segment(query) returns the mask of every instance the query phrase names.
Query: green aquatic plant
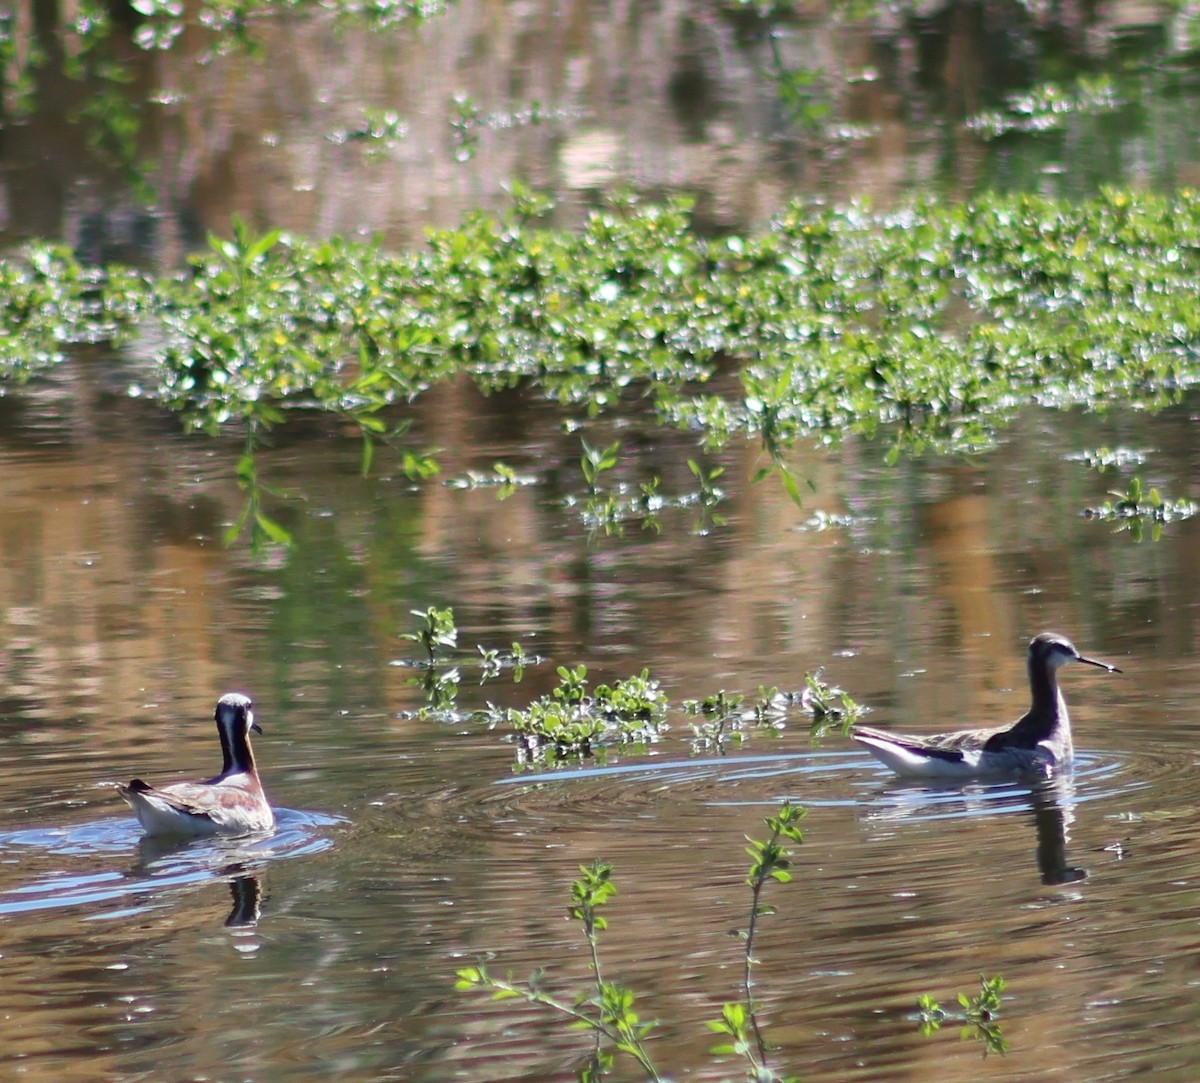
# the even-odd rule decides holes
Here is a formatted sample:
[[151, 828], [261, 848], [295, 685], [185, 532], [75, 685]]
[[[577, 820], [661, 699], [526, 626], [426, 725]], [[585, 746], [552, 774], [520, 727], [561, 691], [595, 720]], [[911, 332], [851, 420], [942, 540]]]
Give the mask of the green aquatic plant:
[[364, 145], [370, 154], [381, 155], [397, 146], [408, 137], [410, 126], [399, 114], [391, 110], [364, 107], [362, 121], [354, 128], [342, 129], [330, 134], [328, 139], [337, 144], [351, 143]]
[[[593, 1034], [597, 1042], [579, 1078], [595, 1081], [613, 1067], [615, 1053], [622, 1052], [631, 1057], [651, 1081], [664, 1079], [654, 1064], [647, 1042], [656, 1024], [642, 1019], [634, 990], [604, 976], [599, 949], [599, 934], [607, 928], [607, 919], [599, 912], [616, 893], [612, 865], [598, 860], [589, 866], [579, 865], [581, 876], [571, 884], [572, 903], [567, 914], [581, 925], [590, 948], [591, 987], [570, 1000], [548, 991], [543, 970], [538, 969], [524, 982], [515, 980], [511, 973], [502, 978], [492, 973], [483, 962], [457, 970], [455, 988], [459, 991], [488, 991], [495, 1000], [518, 998], [549, 1009]], [[775, 911], [763, 901], [762, 892], [768, 883], [789, 883], [792, 852], [787, 844], [804, 841], [798, 825], [806, 810], [786, 803], [775, 814], [763, 820], [771, 833], [764, 841], [746, 837], [751, 863], [745, 880], [752, 893], [748, 926], [738, 934], [743, 944], [741, 999], [723, 1005], [720, 1018], [707, 1023], [709, 1030], [725, 1039], [709, 1050], [715, 1056], [737, 1055], [745, 1060], [747, 1083], [789, 1083], [794, 1078], [778, 1074], [769, 1062], [771, 1052], [758, 1023], [753, 977], [755, 939], [759, 920]]]
[[453, 608], [448, 607], [442, 610], [432, 606], [424, 610], [412, 610], [410, 614], [421, 619], [421, 626], [412, 632], [401, 633], [401, 638], [416, 643], [426, 650], [429, 667], [434, 667], [445, 650], [451, 650], [457, 646], [458, 630], [454, 622]]
[[627, 523], [637, 521], [643, 530], [658, 532], [661, 528], [660, 515], [669, 509], [681, 509], [699, 505], [702, 514], [693, 527], [693, 533], [701, 533], [725, 523], [724, 517], [712, 510], [724, 499], [725, 493], [714, 484], [725, 470], [719, 466], [707, 469], [695, 459], [688, 459], [687, 466], [698, 484], [697, 489], [670, 496], [661, 490], [661, 478], [656, 475], [633, 486], [619, 482], [607, 486], [602, 477], [619, 465], [621, 444], [615, 441], [606, 447], [595, 447], [582, 440], [583, 453], [580, 460], [586, 491], [582, 499], [569, 495], [565, 501], [566, 507], [578, 509], [580, 518], [590, 535], [622, 535]]
[[[1183, 189], [1170, 196], [1109, 191], [1075, 203], [1027, 195], [987, 195], [962, 205], [928, 199], [880, 213], [865, 205], [792, 205], [756, 237], [697, 237], [684, 199], [654, 207], [626, 199], [594, 212], [574, 234], [544, 226], [545, 203], [521, 192], [504, 218], [473, 216], [457, 229], [432, 231], [425, 250], [395, 255], [346, 239], [316, 242], [271, 230], [259, 236], [241, 223], [192, 259], [189, 275], [154, 278], [118, 268], [85, 270], [69, 254], [38, 247], [0, 263], [0, 293], [6, 296], [0, 334], [13, 348], [0, 372], [23, 380], [64, 359], [74, 344], [143, 339], [154, 373], [131, 380], [139, 393], [178, 414], [185, 426], [213, 433], [231, 421], [264, 430], [298, 410], [329, 412], [356, 426], [364, 441], [364, 460], [399, 437], [393, 409], [450, 380], [467, 376], [485, 393], [519, 386], [588, 419], [638, 394], [662, 424], [688, 430], [709, 452], [737, 438], [755, 441], [764, 453], [759, 478], [775, 478], [799, 504], [806, 484], [791, 452], [799, 438], [833, 443], [850, 433], [883, 438], [900, 452], [980, 450], [1026, 402], [1056, 408], [1126, 403], [1153, 410], [1175, 401], [1199, 381], [1200, 312], [1193, 300], [1200, 269], [1200, 195]], [[587, 444], [581, 456], [588, 522], [600, 530], [634, 518], [661, 519], [663, 493], [651, 474], [626, 486], [611, 483], [619, 447]], [[425, 479], [437, 468], [434, 453], [396, 447], [406, 472]], [[717, 487], [696, 477], [704, 507]]]
[[811, 735], [814, 739], [822, 738], [831, 728], [838, 727], [846, 734], [852, 725], [861, 718], [865, 711], [843, 688], [829, 685], [823, 678], [823, 669], [819, 668], [814, 672], [806, 674], [805, 686], [800, 695], [800, 705], [812, 716]]
[[504, 462], [498, 461], [492, 464], [492, 474], [485, 474], [469, 471], [462, 475], [445, 479], [443, 484], [450, 488], [461, 489], [494, 488], [499, 501], [510, 497], [518, 488], [538, 485], [538, 477], [528, 474], [521, 474]]
[[741, 743], [746, 738], [747, 726], [769, 731], [783, 731], [789, 717], [797, 708], [810, 716], [810, 738], [817, 742], [835, 727], [844, 733], [866, 713], [866, 708], [858, 704], [845, 690], [825, 683], [822, 669], [805, 674], [805, 685], [801, 690], [784, 692], [776, 688], [759, 687], [757, 697], [748, 704], [744, 695], [727, 693], [724, 689], [701, 700], [686, 700], [680, 705], [686, 716], [701, 718], [691, 723], [693, 751], [723, 750], [729, 742]]
[[531, 102], [526, 108], [497, 110], [485, 113], [469, 96], [461, 93], [452, 97], [448, 122], [456, 160], [466, 162], [475, 157], [482, 132], [537, 126], [548, 121], [570, 117], [572, 113], [568, 110], [549, 108], [536, 101]]
[[1200, 505], [1188, 500], [1168, 500], [1163, 498], [1156, 487], [1144, 488], [1140, 479], [1134, 476], [1125, 490], [1110, 490], [1109, 495], [1113, 498], [1099, 506], [1084, 508], [1084, 517], [1107, 521], [1117, 521], [1122, 529], [1128, 530], [1137, 541], [1142, 541], [1146, 524], [1150, 524], [1151, 540], [1159, 540], [1163, 524], [1190, 518], [1200, 511]]
[[593, 447], [584, 439], [582, 445], [583, 453], [580, 460], [581, 468], [589, 495], [596, 496], [599, 492], [599, 479], [602, 473], [614, 469], [619, 462], [620, 444], [618, 440], [603, 448]]
[[1130, 466], [1139, 466], [1145, 463], [1149, 455], [1145, 450], [1123, 447], [1110, 448], [1105, 446], [1098, 448], [1070, 454], [1066, 458], [1073, 461], [1080, 461], [1101, 473], [1105, 473], [1108, 469]]
[[501, 721], [512, 733], [518, 745], [519, 762], [524, 765], [543, 762], [550, 754], [558, 763], [601, 753], [607, 744], [638, 747], [656, 739], [665, 728], [668, 702], [657, 681], [651, 679], [648, 670], [610, 685], [602, 684], [589, 690], [586, 665], [573, 667], [560, 666], [557, 670], [559, 682], [549, 695], [542, 696], [524, 709], [490, 709], [491, 722]]
[[1005, 111], [990, 111], [978, 114], [966, 120], [967, 127], [988, 140], [1011, 132], [1034, 133], [1060, 129], [1074, 116], [1114, 112], [1122, 105], [1115, 84], [1108, 75], [1097, 77], [1080, 76], [1072, 87], [1063, 87], [1055, 83], [1045, 83], [1027, 92], [1008, 96]]
[[728, 693], [723, 689], [700, 700], [684, 700], [680, 707], [687, 716], [700, 716], [700, 721], [689, 722], [693, 735], [692, 748], [695, 753], [712, 749], [723, 751], [728, 743], [733, 742], [739, 745], [746, 739], [738, 712], [745, 697], [739, 693]]
[[755, 937], [759, 919], [774, 913], [774, 907], [762, 902], [762, 891], [769, 881], [785, 884], [791, 881], [790, 865], [793, 854], [787, 843], [801, 844], [804, 838], [799, 824], [806, 814], [805, 808], [785, 802], [775, 815], [763, 820], [770, 833], [765, 841], [747, 837], [747, 851], [752, 861], [745, 881], [752, 891], [748, 926], [738, 934], [744, 942], [743, 961], [742, 1000], [724, 1004], [721, 1019], [708, 1023], [709, 1029], [732, 1040], [710, 1050], [717, 1054], [733, 1053], [745, 1058], [748, 1065], [747, 1078], [758, 1083], [771, 1083], [784, 1078], [776, 1074], [769, 1064], [769, 1049], [759, 1024], [753, 978]]
[[[963, 1024], [960, 1030], [960, 1038], [979, 1040], [982, 1044], [984, 1057], [993, 1052], [1003, 1056], [1008, 1050], [1008, 1045], [1002, 1034], [998, 1017], [1002, 1003], [1002, 995], [1007, 983], [1000, 975], [989, 977], [980, 974], [980, 991], [972, 997], [960, 992], [956, 997], [961, 1010], [957, 1017]], [[937, 1032], [950, 1016], [930, 994], [923, 994], [918, 997], [919, 1026], [922, 1034], [928, 1036]]]
[[136, 297], [140, 287], [133, 275], [123, 271], [106, 272], [83, 266], [66, 247], [32, 242], [14, 254], [0, 260], [0, 378], [20, 384], [66, 359], [68, 349], [75, 344], [125, 340], [132, 332], [141, 303]]
[[592, 991], [580, 994], [572, 1003], [545, 990], [542, 970], [536, 971], [524, 982], [515, 982], [510, 973], [505, 979], [492, 974], [483, 963], [458, 969], [455, 987], [458, 991], [488, 990], [495, 1000], [521, 998], [531, 1004], [547, 1007], [571, 1021], [574, 1026], [590, 1030], [596, 1039], [596, 1045], [588, 1064], [581, 1073], [582, 1079], [597, 1079], [612, 1066], [614, 1051], [627, 1053], [645, 1071], [647, 1079], [657, 1081], [663, 1078], [656, 1069], [644, 1042], [655, 1025], [642, 1020], [637, 1011], [635, 993], [627, 987], [604, 977], [599, 956], [599, 935], [608, 925], [600, 910], [616, 892], [610, 864], [597, 861], [590, 866], [579, 866], [581, 876], [571, 884], [572, 904], [567, 914], [581, 925], [591, 953]]

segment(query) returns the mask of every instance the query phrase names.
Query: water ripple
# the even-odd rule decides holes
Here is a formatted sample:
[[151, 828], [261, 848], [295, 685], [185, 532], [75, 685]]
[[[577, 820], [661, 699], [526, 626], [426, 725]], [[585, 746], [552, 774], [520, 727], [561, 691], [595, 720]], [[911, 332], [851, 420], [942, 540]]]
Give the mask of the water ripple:
[[[53, 859], [53, 867], [22, 884], [0, 890], [0, 916], [83, 905], [104, 903], [217, 878], [241, 876], [273, 860], [316, 854], [333, 845], [325, 830], [343, 821], [323, 814], [277, 809], [277, 830], [269, 836], [223, 839], [167, 840], [144, 837], [128, 818], [109, 818], [58, 828], [34, 828], [0, 833], [0, 865], [24, 867]], [[61, 858], [119, 857], [136, 854], [134, 863], [126, 868], [96, 868], [94, 859], [78, 870], [63, 872]]]
[[[497, 793], [483, 801], [546, 815], [575, 813], [582, 806], [604, 801], [629, 812], [652, 806], [666, 793], [675, 801], [692, 801], [707, 807], [776, 807], [786, 799], [813, 808], [855, 807], [870, 816], [932, 819], [1009, 813], [1028, 809], [1031, 785], [1010, 780], [931, 785], [909, 783], [880, 768], [872, 758], [856, 751], [818, 751], [703, 759], [654, 759], [626, 764], [524, 774], [496, 780]], [[1164, 764], [1134, 764], [1119, 754], [1079, 753], [1064, 796], [1074, 804], [1119, 797], [1142, 789], [1164, 774]]]

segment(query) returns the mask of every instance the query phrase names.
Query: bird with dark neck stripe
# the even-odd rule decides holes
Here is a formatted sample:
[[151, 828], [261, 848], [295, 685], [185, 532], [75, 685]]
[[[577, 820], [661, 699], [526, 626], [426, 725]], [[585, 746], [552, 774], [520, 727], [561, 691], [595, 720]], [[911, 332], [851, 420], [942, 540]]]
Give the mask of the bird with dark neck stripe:
[[897, 774], [907, 777], [951, 780], [1035, 772], [1040, 773], [1071, 767], [1074, 753], [1069, 713], [1056, 676], [1061, 665], [1076, 662], [1119, 673], [1117, 666], [1082, 656], [1068, 639], [1055, 633], [1042, 633], [1034, 637], [1028, 647], [1027, 668], [1032, 700], [1030, 708], [1016, 723], [1006, 727], [970, 729], [925, 736], [898, 734], [873, 727], [858, 726], [851, 729], [851, 736]]
[[147, 835], [190, 837], [220, 835], [230, 836], [268, 832], [276, 826], [274, 814], [261, 786], [249, 740], [250, 731], [263, 732], [254, 719], [251, 699], [238, 693], [227, 693], [216, 704], [215, 717], [222, 750], [222, 771], [216, 776], [203, 782], [174, 784], [157, 788], [135, 778], [126, 786], [118, 786], [118, 792], [130, 805]]

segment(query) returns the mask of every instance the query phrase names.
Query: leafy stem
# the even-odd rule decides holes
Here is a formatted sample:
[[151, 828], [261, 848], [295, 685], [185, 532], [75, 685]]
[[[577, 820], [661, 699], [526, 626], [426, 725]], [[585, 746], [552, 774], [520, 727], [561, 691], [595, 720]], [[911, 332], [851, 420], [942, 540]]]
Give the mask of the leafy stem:
[[[785, 802], [776, 816], [767, 817], [764, 822], [771, 832], [766, 842], [748, 837], [746, 851], [752, 859], [746, 880], [751, 889], [751, 905], [749, 922], [744, 934], [745, 944], [743, 974], [744, 1013], [737, 1013], [738, 1005], [725, 1005], [721, 1022], [727, 1025], [742, 1019], [742, 1041], [735, 1040], [733, 1051], [742, 1054], [750, 1063], [755, 1078], [761, 1078], [770, 1071], [767, 1062], [768, 1048], [760, 1028], [753, 989], [754, 943], [759, 918], [774, 912], [774, 907], [762, 902], [762, 890], [768, 882], [788, 883], [792, 879], [789, 870], [792, 851], [787, 847], [786, 842], [802, 843], [803, 837], [799, 824], [806, 814], [806, 809]], [[758, 1056], [744, 1039], [744, 1022], [748, 1019], [753, 1033]]]
[[[456, 989], [490, 989], [495, 1000], [519, 997], [529, 1003], [548, 1007], [594, 1033], [598, 1044], [592, 1060], [600, 1067], [608, 1066], [609, 1058], [599, 1043], [606, 1040], [617, 1050], [634, 1057], [651, 1081], [662, 1081], [643, 1041], [655, 1024], [640, 1021], [635, 1005], [635, 994], [629, 988], [605, 979], [601, 970], [598, 946], [599, 933], [607, 927], [606, 919], [598, 912], [616, 892], [612, 879], [613, 866], [597, 860], [591, 866], [580, 866], [581, 877], [572, 883], [572, 905], [568, 911], [570, 917], [580, 922], [589, 943], [595, 995], [581, 997], [572, 1005], [544, 991], [541, 986], [541, 971], [535, 971], [525, 984], [493, 977], [482, 963], [457, 970]], [[594, 1078], [594, 1074], [585, 1069], [584, 1077]]]

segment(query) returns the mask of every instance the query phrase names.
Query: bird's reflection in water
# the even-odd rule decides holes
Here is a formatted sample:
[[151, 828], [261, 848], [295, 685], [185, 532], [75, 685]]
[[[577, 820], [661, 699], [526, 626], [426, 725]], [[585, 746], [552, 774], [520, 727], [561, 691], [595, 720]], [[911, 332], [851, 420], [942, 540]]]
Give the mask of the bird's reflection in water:
[[1074, 781], [1070, 774], [1039, 781], [1030, 789], [1030, 806], [1034, 819], [1037, 837], [1036, 860], [1043, 884], [1060, 885], [1081, 881], [1088, 876], [1087, 869], [1069, 866], [1067, 859], [1067, 844], [1069, 840], [1069, 829], [1074, 820]]
[[230, 913], [225, 922], [225, 927], [246, 927], [256, 925], [261, 915], [261, 907], [264, 897], [260, 878], [253, 874], [241, 874], [233, 877], [229, 882], [233, 905]]
[[165, 891], [173, 886], [189, 885], [208, 880], [227, 880], [232, 900], [231, 909], [224, 923], [229, 928], [254, 927], [260, 919], [265, 896], [261, 877], [253, 868], [262, 862], [253, 859], [235, 840], [222, 840], [215, 843], [211, 840], [179, 839], [145, 836], [139, 841], [137, 861], [124, 874], [131, 879], [157, 881]]
[[1069, 830], [1075, 819], [1075, 781], [1070, 773], [1023, 783], [983, 784], [977, 781], [965, 784], [946, 783], [939, 785], [889, 787], [879, 795], [874, 806], [868, 808], [865, 818], [870, 823], [893, 823], [907, 819], [945, 818], [958, 812], [966, 816], [1005, 814], [1027, 811], [1032, 814], [1036, 833], [1036, 863], [1043, 885], [1061, 885], [1079, 882], [1087, 878], [1088, 870], [1068, 864], [1067, 845], [1070, 839]]

